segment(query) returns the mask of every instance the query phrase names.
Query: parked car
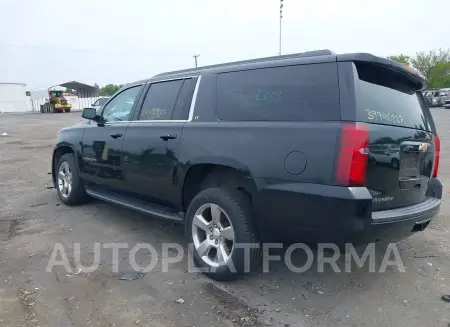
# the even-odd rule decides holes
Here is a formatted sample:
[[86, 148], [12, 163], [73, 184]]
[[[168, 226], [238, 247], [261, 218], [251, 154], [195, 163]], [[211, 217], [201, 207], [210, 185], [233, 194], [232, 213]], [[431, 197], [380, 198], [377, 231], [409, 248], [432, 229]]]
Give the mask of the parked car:
[[374, 144], [369, 146], [369, 159], [372, 163], [385, 164], [391, 165], [395, 169], [399, 168], [400, 158], [400, 146], [397, 144]]
[[435, 91], [429, 90], [425, 90], [423, 91], [422, 92], [423, 96], [427, 105], [430, 106], [431, 106], [432, 101], [431, 99], [434, 92]]
[[450, 99], [448, 100], [446, 100], [444, 107], [448, 109], [450, 109]]
[[450, 91], [444, 90], [436, 90], [434, 91], [430, 91], [426, 92], [424, 96], [426, 100], [428, 105], [431, 107], [437, 107], [444, 106], [447, 100], [450, 100]]
[[448, 97], [445, 101], [444, 106], [444, 108], [450, 109], [450, 88], [444, 88], [440, 90], [445, 91], [448, 93]]
[[[400, 64], [368, 54], [335, 54], [327, 49], [299, 54], [258, 59], [165, 73], [126, 86], [105, 103], [100, 112], [88, 107], [81, 116], [94, 122], [61, 129], [51, 161], [53, 181], [61, 201], [68, 205], [82, 204], [89, 196], [157, 217], [185, 225], [188, 241], [193, 244], [195, 264], [208, 269], [207, 274], [216, 279], [234, 278], [232, 266], [239, 273], [257, 264], [261, 248], [250, 249], [249, 263], [242, 244], [276, 241], [316, 241], [365, 243], [383, 240], [398, 240], [425, 229], [440, 207], [443, 188], [438, 178], [440, 143], [430, 111], [423, 101], [421, 91], [424, 85], [423, 78]], [[375, 145], [389, 149], [389, 158], [398, 158], [399, 163], [388, 165], [368, 164], [370, 149]]]
[[92, 107], [96, 109], [97, 110], [99, 109], [108, 101], [109, 97], [102, 97], [98, 99], [92, 104]]

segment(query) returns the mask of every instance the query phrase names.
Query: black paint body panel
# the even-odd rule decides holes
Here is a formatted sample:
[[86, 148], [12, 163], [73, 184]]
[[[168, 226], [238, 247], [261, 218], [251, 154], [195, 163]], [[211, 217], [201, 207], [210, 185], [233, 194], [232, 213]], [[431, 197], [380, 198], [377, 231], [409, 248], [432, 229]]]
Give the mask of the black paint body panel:
[[[183, 188], [188, 171], [197, 165], [214, 165], [232, 168], [244, 175], [248, 183], [255, 213], [255, 224], [262, 240], [294, 241], [328, 241], [360, 239], [364, 242], [384, 236], [403, 237], [410, 234], [416, 224], [432, 218], [439, 210], [440, 201], [426, 211], [409, 212], [402, 218], [401, 214], [393, 221], [386, 220], [384, 224], [374, 222], [373, 212], [392, 208], [387, 204], [374, 204], [370, 188], [338, 186], [335, 181], [336, 159], [339, 148], [339, 136], [343, 122], [355, 121], [355, 106], [353, 60], [374, 61], [411, 77], [415, 83], [421, 84], [420, 79], [396, 64], [365, 54], [341, 56], [332, 53], [310, 57], [293, 57], [196, 69], [158, 75], [152, 79], [136, 83], [143, 84], [143, 93], [147, 92], [149, 83], [175, 78], [199, 77], [199, 85], [194, 96], [195, 107], [188, 121], [166, 122], [124, 122], [103, 126], [91, 122], [79, 124], [61, 131], [58, 137], [57, 147], [69, 147], [75, 153], [81, 175], [86, 183], [113, 190], [115, 194], [122, 194], [169, 208], [175, 212], [186, 212], [183, 203]], [[314, 64], [335, 64], [338, 78], [340, 121], [221, 121], [217, 112], [217, 73], [271, 67]], [[369, 167], [368, 179], [377, 191], [386, 192], [396, 197], [398, 207], [406, 207], [433, 197], [441, 199], [443, 187], [437, 178], [430, 178], [407, 197], [397, 190], [388, 190], [393, 177], [398, 179], [399, 171], [391, 166], [380, 164], [379, 168]], [[371, 142], [379, 144], [381, 139], [388, 137], [399, 143], [409, 139], [431, 143], [435, 131], [419, 133], [413, 129], [374, 125], [369, 128]], [[130, 116], [136, 121], [143, 98], [141, 94]], [[429, 167], [433, 152], [423, 158], [424, 166]], [[110, 133], [123, 133], [119, 139], [110, 138]], [[162, 140], [163, 135], [176, 135], [175, 139]], [[53, 180], [57, 180], [53, 168]]]

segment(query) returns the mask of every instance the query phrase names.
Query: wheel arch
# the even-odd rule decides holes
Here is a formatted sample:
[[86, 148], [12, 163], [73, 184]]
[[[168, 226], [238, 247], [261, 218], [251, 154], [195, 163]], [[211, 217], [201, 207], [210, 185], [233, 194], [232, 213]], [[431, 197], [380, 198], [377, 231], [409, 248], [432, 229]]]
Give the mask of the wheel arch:
[[75, 168], [79, 169], [78, 164], [78, 159], [77, 157], [75, 148], [71, 145], [66, 143], [62, 143], [57, 145], [54, 149], [52, 157], [52, 180], [54, 185], [56, 185], [56, 165], [60, 158], [65, 154], [69, 153], [73, 153], [75, 158], [75, 162], [77, 163], [77, 167]]
[[[249, 196], [251, 200], [257, 191], [257, 187], [249, 168], [242, 163], [232, 158], [214, 157], [212, 158], [200, 158], [197, 160], [190, 162], [182, 177], [183, 183], [181, 204], [184, 212], [186, 210], [195, 195], [199, 193], [202, 189], [203, 184], [208, 177], [215, 175], [228, 176], [229, 179], [234, 177], [237, 182], [236, 186], [246, 192]], [[223, 178], [218, 180], [219, 183], [223, 182]]]

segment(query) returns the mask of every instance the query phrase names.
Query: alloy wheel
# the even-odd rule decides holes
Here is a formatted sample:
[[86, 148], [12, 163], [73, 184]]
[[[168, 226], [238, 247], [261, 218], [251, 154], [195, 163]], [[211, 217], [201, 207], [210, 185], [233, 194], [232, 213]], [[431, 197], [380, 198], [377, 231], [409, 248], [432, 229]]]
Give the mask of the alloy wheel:
[[58, 175], [58, 186], [60, 193], [63, 198], [68, 198], [72, 190], [72, 169], [68, 162], [64, 161], [60, 166], [59, 168]]
[[198, 254], [205, 263], [212, 267], [219, 267], [227, 264], [230, 259], [235, 246], [235, 232], [231, 220], [225, 211], [219, 206], [213, 203], [209, 203], [201, 206], [196, 212], [192, 221], [192, 234], [194, 246]]

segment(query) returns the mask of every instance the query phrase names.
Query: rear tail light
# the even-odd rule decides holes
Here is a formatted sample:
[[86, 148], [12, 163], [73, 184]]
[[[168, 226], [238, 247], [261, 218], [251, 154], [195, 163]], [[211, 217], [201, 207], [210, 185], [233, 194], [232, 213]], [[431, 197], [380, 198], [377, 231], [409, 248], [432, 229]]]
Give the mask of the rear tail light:
[[342, 128], [340, 142], [340, 148], [338, 156], [336, 177], [338, 184], [348, 186], [361, 186], [365, 185], [366, 179], [368, 156], [369, 134], [367, 125], [359, 123], [353, 124], [345, 124]]
[[440, 140], [438, 136], [437, 135], [434, 137], [435, 155], [435, 160], [433, 172], [433, 177], [437, 177], [438, 173], [440, 157]]

